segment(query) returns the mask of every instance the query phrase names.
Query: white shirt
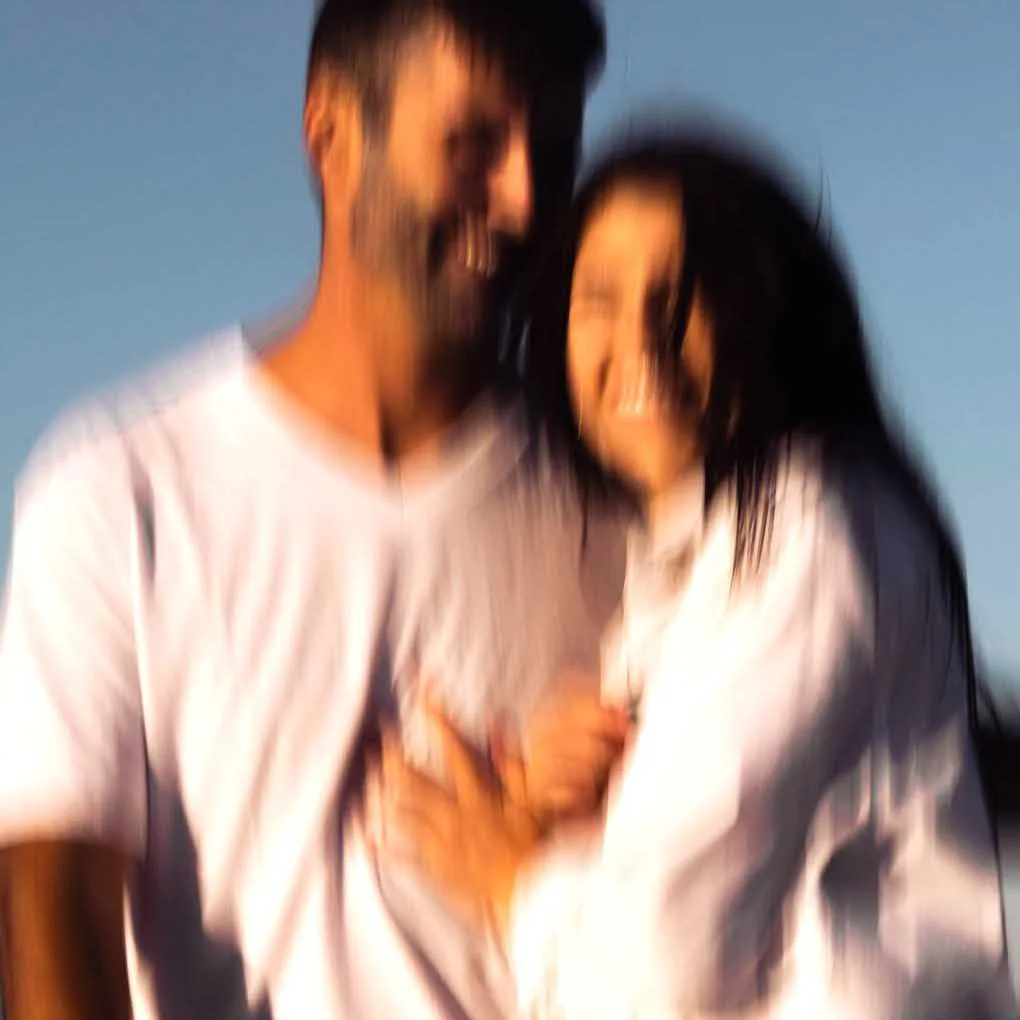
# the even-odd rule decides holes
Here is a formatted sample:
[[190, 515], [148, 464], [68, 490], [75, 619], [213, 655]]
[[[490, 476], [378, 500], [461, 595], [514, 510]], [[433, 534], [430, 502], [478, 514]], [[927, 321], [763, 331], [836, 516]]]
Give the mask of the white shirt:
[[800, 448], [779, 477], [770, 550], [759, 572], [734, 583], [732, 574], [736, 512], [733, 499], [723, 495], [703, 522], [701, 479], [686, 485], [652, 539], [632, 543], [620, 633], [606, 664], [606, 695], [618, 701], [643, 686], [639, 728], [598, 835], [566, 836], [529, 870], [518, 886], [508, 935], [523, 1016], [572, 1020], [739, 1015], [814, 1018], [962, 1020], [983, 1015], [961, 1004], [976, 992], [989, 1008], [1007, 1001], [1000, 893], [991, 833], [966, 732], [966, 688], [962, 650], [955, 645], [930, 545], [901, 502], [873, 477], [857, 471], [830, 477], [810, 449]]
[[395, 483], [377, 475], [351, 451], [327, 441], [278, 398], [255, 370], [239, 331], [231, 331], [178, 371], [135, 386], [110, 405], [76, 413], [39, 452], [19, 485], [10, 575], [0, 641], [0, 843], [45, 837], [86, 839], [116, 846], [137, 859], [140, 873], [129, 894], [129, 964], [135, 1020], [247, 1017], [264, 1004], [276, 1020], [492, 1017], [505, 1012], [509, 985], [502, 955], [453, 916], [411, 875], [378, 872], [366, 849], [356, 810], [360, 738], [382, 712], [399, 718], [410, 753], [427, 765], [429, 752], [414, 706], [415, 676], [422, 671], [467, 737], [481, 744], [494, 719], [512, 724], [530, 709], [561, 669], [576, 665], [597, 677], [600, 635], [618, 597], [624, 552], [609, 532], [592, 536], [598, 560], [581, 554], [581, 520], [573, 493], [514, 412], [479, 409], [450, 440], [440, 467]]

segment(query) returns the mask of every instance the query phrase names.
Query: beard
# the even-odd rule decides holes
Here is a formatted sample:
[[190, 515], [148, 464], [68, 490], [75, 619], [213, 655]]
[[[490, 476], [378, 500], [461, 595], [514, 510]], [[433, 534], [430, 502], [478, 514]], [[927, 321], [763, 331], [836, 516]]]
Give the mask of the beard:
[[353, 256], [369, 273], [394, 280], [410, 304], [428, 346], [425, 356], [442, 361], [448, 356], [463, 356], [467, 348], [476, 347], [489, 337], [495, 342], [497, 317], [507, 300], [509, 272], [491, 277], [469, 271], [456, 264], [455, 245], [468, 215], [461, 209], [440, 213], [423, 210], [399, 185], [378, 148], [371, 146], [366, 156], [361, 182], [353, 203], [351, 217], [351, 242]]

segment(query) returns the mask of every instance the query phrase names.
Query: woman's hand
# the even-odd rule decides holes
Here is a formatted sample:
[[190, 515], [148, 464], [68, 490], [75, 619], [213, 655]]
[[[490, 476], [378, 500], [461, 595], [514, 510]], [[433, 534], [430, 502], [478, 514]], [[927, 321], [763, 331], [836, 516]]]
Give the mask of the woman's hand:
[[449, 903], [474, 920], [494, 924], [499, 931], [504, 929], [518, 871], [539, 841], [539, 830], [530, 814], [504, 795], [501, 787], [478, 768], [471, 751], [442, 715], [430, 707], [427, 711], [431, 730], [446, 767], [447, 785], [435, 781], [406, 763], [399, 737], [392, 731], [383, 732], [381, 757], [369, 770], [367, 796], [369, 834], [380, 856], [405, 861], [421, 869]]
[[543, 833], [561, 821], [574, 821], [593, 815], [601, 806], [611, 771], [622, 755], [633, 725], [624, 709], [603, 705], [592, 692], [568, 681], [541, 706], [523, 733], [519, 746], [513, 746], [508, 739], [497, 733], [491, 736], [491, 756], [508, 800], [530, 815]]

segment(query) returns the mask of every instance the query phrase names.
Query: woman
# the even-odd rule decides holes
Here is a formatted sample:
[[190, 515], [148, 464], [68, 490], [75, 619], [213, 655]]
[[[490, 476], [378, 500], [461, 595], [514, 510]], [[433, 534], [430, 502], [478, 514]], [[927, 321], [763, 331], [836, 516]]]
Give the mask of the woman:
[[448, 762], [448, 788], [412, 772], [389, 740], [380, 777], [381, 853], [408, 855], [451, 901], [490, 917], [505, 942], [522, 1014], [539, 1017], [683, 1016], [733, 1012], [811, 1017], [982, 1017], [1005, 1002], [1003, 931], [995, 849], [970, 734], [973, 664], [965, 584], [958, 554], [932, 495], [884, 415], [873, 384], [856, 301], [834, 246], [788, 184], [745, 152], [705, 133], [676, 131], [627, 146], [605, 158], [580, 193], [561, 247], [543, 272], [530, 323], [527, 367], [536, 409], [573, 459], [588, 499], [626, 500], [638, 510], [619, 633], [609, 641], [602, 686], [607, 701], [632, 705], [638, 720], [601, 815], [587, 827], [542, 825], [482, 774], [442, 718], [433, 719]]

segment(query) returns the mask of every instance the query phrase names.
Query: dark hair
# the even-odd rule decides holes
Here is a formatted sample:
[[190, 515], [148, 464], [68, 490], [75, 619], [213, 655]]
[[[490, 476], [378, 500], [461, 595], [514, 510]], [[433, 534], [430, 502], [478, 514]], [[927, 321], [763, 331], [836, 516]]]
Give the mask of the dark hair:
[[433, 18], [444, 19], [470, 43], [499, 58], [512, 78], [532, 83], [538, 75], [559, 74], [586, 87], [600, 74], [605, 58], [605, 27], [601, 11], [592, 0], [322, 0], [317, 10], [308, 56], [308, 82], [324, 65], [348, 75], [362, 91], [370, 115], [382, 116], [387, 108], [393, 56], [403, 41]]
[[[715, 368], [703, 432], [706, 467], [706, 505], [723, 486], [733, 485], [738, 513], [734, 572], [758, 566], [769, 541], [779, 466], [795, 435], [816, 439], [829, 457], [865, 459], [893, 484], [934, 542], [940, 579], [968, 676], [968, 707], [973, 733], [977, 724], [978, 694], [965, 576], [957, 545], [931, 485], [882, 405], [873, 378], [857, 300], [838, 249], [818, 214], [790, 178], [761, 157], [761, 147], [738, 143], [709, 128], [699, 125], [649, 132], [608, 152], [583, 184], [555, 246], [540, 263], [522, 314], [527, 320], [523, 368], [533, 411], [571, 460], [587, 497], [627, 497], [621, 483], [605, 474], [581, 442], [569, 395], [565, 347], [571, 279], [581, 232], [591, 213], [613, 185], [625, 180], [676, 187], [682, 201], [685, 229], [684, 294], [698, 293], [715, 328]], [[691, 303], [684, 300], [659, 357], [677, 365]]]

